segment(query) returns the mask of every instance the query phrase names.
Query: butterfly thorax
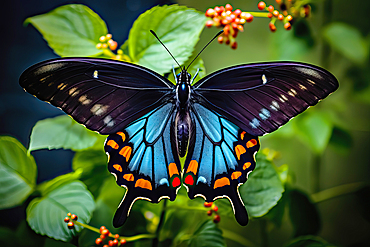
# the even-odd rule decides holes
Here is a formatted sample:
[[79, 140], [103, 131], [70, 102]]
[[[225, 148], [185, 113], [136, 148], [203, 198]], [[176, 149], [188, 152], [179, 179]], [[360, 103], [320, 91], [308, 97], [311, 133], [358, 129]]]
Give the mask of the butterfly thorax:
[[189, 101], [191, 89], [190, 88], [191, 75], [184, 70], [177, 75], [176, 95], [177, 97], [177, 111], [175, 121], [175, 131], [177, 152], [181, 158], [185, 156], [187, 151], [190, 136], [191, 126], [192, 123], [189, 111], [190, 105]]

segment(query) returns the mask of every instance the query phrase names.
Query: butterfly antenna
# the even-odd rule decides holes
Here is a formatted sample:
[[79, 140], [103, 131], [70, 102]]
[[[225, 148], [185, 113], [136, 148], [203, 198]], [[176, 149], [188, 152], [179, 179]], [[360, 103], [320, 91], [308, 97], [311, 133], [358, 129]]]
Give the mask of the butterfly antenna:
[[191, 62], [187, 67], [186, 69], [187, 71], [190, 66], [198, 57], [209, 44], [221, 34], [225, 31], [222, 30], [220, 31], [209, 41], [197, 55]]
[[150, 31], [155, 37], [162, 45], [167, 51], [171, 56], [177, 64], [181, 70], [182, 71], [183, 69], [172, 54], [169, 50], [159, 38], [153, 30], [150, 30]]

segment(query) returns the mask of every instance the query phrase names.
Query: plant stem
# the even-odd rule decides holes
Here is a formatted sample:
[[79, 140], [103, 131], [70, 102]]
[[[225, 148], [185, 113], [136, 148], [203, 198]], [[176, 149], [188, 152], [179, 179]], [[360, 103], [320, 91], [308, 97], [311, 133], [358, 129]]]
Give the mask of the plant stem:
[[166, 210], [167, 199], [165, 199], [163, 204], [162, 211], [161, 213], [159, 222], [156, 230], [155, 237], [153, 240], [152, 245], [152, 247], [157, 247], [159, 242], [159, 236], [161, 228], [164, 222]]
[[256, 17], [267, 17], [265, 18], [269, 17], [266, 15], [270, 12], [246, 12], [249, 13], [253, 16]]
[[364, 182], [358, 182], [354, 183], [351, 183], [338, 186], [327, 189], [313, 194], [311, 196], [313, 202], [316, 203], [322, 202], [339, 196], [352, 193], [360, 189], [368, 184]]

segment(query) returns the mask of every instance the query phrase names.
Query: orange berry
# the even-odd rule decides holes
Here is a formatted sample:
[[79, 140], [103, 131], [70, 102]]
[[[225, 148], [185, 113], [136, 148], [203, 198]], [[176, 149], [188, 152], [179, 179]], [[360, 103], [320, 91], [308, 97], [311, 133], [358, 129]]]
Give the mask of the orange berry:
[[275, 10], [271, 13], [276, 17], [279, 15], [279, 11]]
[[231, 24], [232, 28], [236, 30], [238, 25], [235, 23], [233, 23]]
[[104, 235], [100, 235], [101, 240], [102, 239], [105, 239], [107, 237]]
[[70, 221], [70, 223], [69, 221], [67, 225], [69, 229], [74, 229], [74, 223]]
[[230, 39], [227, 38], [225, 42], [226, 45], [229, 45], [230, 43]]
[[254, 17], [252, 17], [254, 16], [249, 13], [246, 13], [245, 17], [246, 15], [246, 18], [245, 18], [247, 22], [252, 22]]
[[100, 238], [97, 238], [95, 241], [96, 244], [99, 245], [104, 241]]
[[215, 12], [217, 13], [221, 13], [222, 12], [220, 7], [216, 6], [214, 9]]
[[224, 33], [226, 36], [229, 35], [230, 31], [230, 25], [226, 25], [223, 30], [224, 30]]
[[73, 215], [69, 212], [68, 214], [67, 212], [67, 216], [71, 217], [69, 216]]
[[225, 10], [224, 6], [220, 6], [220, 11], [222, 12], [226, 11]]
[[[219, 223], [220, 221], [220, 216], [219, 215], [215, 215], [214, 219], [213, 220], [214, 223]], [[232, 48], [235, 49], [237, 48]]]
[[274, 8], [271, 4], [268, 8], [269, 13], [270, 12], [273, 12], [274, 10]]
[[107, 38], [108, 40], [112, 38], [112, 34], [107, 34], [106, 36], [106, 40]]
[[205, 14], [207, 17], [213, 17], [216, 13], [216, 11], [215, 10], [210, 8], [210, 9], [207, 10]]
[[235, 21], [236, 17], [236, 15], [234, 14], [230, 14], [230, 17], [232, 21]]
[[103, 245], [103, 247], [109, 247], [109, 245]]
[[214, 22], [212, 20], [208, 20], [206, 23], [206, 27], [208, 27], [208, 28], [212, 27]]
[[276, 0], [276, 3], [280, 5], [282, 1], [283, 0]]
[[212, 205], [214, 206], [212, 207], [213, 211], [217, 212], [218, 211], [218, 207], [216, 205]]
[[101, 234], [103, 230], [107, 228], [105, 226], [101, 226], [100, 228], [100, 232]]
[[236, 9], [234, 12], [235, 15], [238, 16], [243, 12], [239, 9]]
[[280, 15], [279, 13], [278, 18], [281, 22], [284, 18], [285, 17], [281, 14]]
[[264, 10], [266, 6], [265, 2], [262, 1], [258, 3], [258, 9], [260, 10]]
[[111, 240], [109, 240], [108, 243], [109, 246], [114, 246], [113, 241]]
[[246, 22], [246, 20], [244, 19], [240, 19], [239, 23], [241, 24], [245, 24]]
[[71, 216], [72, 221], [73, 220], [78, 220], [78, 219], [77, 215], [73, 214]]
[[238, 25], [237, 27], [239, 31], [243, 32], [244, 30], [243, 26], [242, 25]]
[[268, 18], [272, 18], [273, 14], [272, 16], [272, 13], [268, 13], [267, 16]]
[[230, 11], [234, 8], [229, 4], [226, 4], [225, 7], [225, 9]]
[[109, 234], [109, 230], [107, 229], [103, 229], [101, 232], [102, 235], [108, 236]]
[[292, 21], [293, 17], [290, 15], [289, 14], [286, 18], [287, 21]]
[[273, 32], [277, 31], [276, 30], [276, 26], [274, 25], [275, 24], [270, 22], [269, 25], [270, 30]]
[[121, 239], [120, 242], [121, 246], [122, 245], [126, 244], [126, 240], [125, 239]]
[[204, 202], [204, 206], [207, 207], [211, 207], [213, 203], [214, 202]]
[[118, 239], [120, 237], [119, 234], [115, 234], [114, 237], [114, 238]]
[[292, 26], [290, 26], [292, 25], [288, 22], [284, 24], [284, 28], [287, 30], [290, 30]]
[[113, 242], [113, 246], [117, 246], [119, 242], [117, 239], [114, 239]]
[[223, 42], [223, 36], [219, 36], [218, 39], [217, 39], [220, 44], [224, 43]]
[[214, 211], [210, 210], [208, 212], [207, 210], [207, 215], [210, 216], [211, 216], [213, 212]]
[[71, 220], [70, 219], [69, 217], [65, 217], [64, 220], [65, 223], [67, 223]]

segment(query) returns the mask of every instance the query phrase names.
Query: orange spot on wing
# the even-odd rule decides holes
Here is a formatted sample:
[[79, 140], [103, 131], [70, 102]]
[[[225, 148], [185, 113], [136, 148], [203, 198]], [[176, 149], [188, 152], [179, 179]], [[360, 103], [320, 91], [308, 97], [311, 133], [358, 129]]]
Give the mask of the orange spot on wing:
[[118, 132], [116, 133], [122, 137], [122, 141], [124, 142], [126, 138], [124, 133], [122, 132]]
[[169, 174], [171, 178], [174, 174], [180, 175], [179, 174], [177, 167], [175, 163], [170, 163], [168, 167], [169, 170]]
[[235, 148], [235, 150], [238, 160], [240, 160], [240, 156], [246, 152], [246, 149], [241, 145], [237, 145]]
[[114, 149], [118, 149], [119, 147], [119, 145], [113, 140], [109, 140], [106, 145], [107, 145], [113, 148]]
[[243, 166], [243, 170], [244, 170], [248, 169], [251, 165], [251, 162], [246, 162]]
[[118, 164], [114, 164], [113, 166], [117, 171], [122, 172], [122, 167]]
[[247, 148], [250, 148], [256, 145], [257, 145], [257, 140], [256, 139], [252, 139], [248, 141], [246, 145]]
[[132, 151], [132, 148], [130, 146], [126, 146], [124, 147], [120, 150], [119, 154], [125, 157], [126, 158], [126, 162], [128, 162], [129, 159]]
[[122, 176], [124, 177], [123, 178], [128, 181], [134, 181], [134, 175], [132, 174], [126, 174]]
[[190, 162], [187, 170], [186, 173], [191, 172], [195, 175], [197, 174], [198, 166], [198, 162], [195, 160], [191, 160]]
[[214, 189], [219, 188], [217, 187], [222, 187], [228, 185], [230, 185], [230, 180], [228, 178], [224, 177], [221, 178], [216, 180], [214, 184]]
[[135, 184], [135, 187], [140, 187], [145, 189], [152, 190], [152, 186], [150, 182], [150, 181], [143, 179], [138, 179]]
[[241, 138], [242, 141], [244, 138], [244, 136], [246, 133], [247, 132], [243, 131], [240, 136]]
[[231, 174], [231, 179], [234, 180], [239, 178], [242, 174], [240, 171], [236, 171]]

